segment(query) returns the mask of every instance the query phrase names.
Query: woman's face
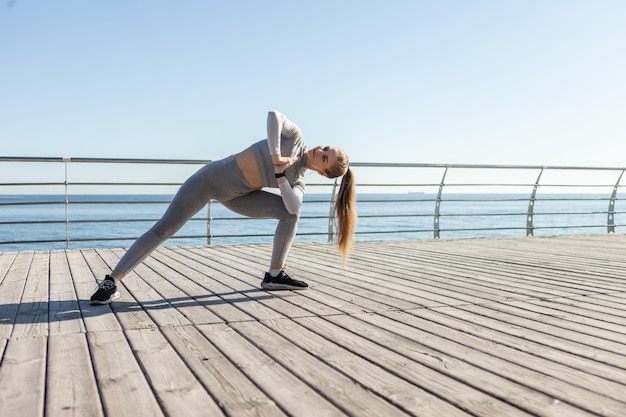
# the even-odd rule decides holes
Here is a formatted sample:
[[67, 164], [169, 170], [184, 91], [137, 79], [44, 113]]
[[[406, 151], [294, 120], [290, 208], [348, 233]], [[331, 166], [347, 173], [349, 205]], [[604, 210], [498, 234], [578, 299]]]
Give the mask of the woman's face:
[[307, 162], [308, 168], [317, 171], [321, 176], [326, 176], [325, 171], [335, 165], [337, 161], [338, 148], [329, 146], [317, 146], [316, 148], [310, 149], [307, 153]]

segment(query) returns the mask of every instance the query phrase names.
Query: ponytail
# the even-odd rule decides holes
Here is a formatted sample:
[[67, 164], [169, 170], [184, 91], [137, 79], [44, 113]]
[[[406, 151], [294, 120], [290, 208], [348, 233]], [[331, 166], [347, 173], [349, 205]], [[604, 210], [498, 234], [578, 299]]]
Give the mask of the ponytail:
[[338, 194], [335, 203], [335, 213], [338, 220], [338, 246], [344, 262], [347, 260], [351, 248], [353, 235], [355, 230], [357, 218], [355, 182], [352, 170], [349, 167], [343, 176]]

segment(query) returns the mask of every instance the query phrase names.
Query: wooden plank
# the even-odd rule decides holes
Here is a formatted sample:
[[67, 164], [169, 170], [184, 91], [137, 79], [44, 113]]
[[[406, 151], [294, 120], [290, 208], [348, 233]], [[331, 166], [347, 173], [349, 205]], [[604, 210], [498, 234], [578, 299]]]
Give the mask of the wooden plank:
[[198, 326], [199, 330], [216, 346], [270, 398], [278, 404], [287, 415], [302, 417], [316, 417], [345, 416], [345, 414], [327, 399], [314, 390], [305, 382], [293, 375], [290, 370], [285, 368], [275, 361], [273, 357], [266, 354], [258, 349], [228, 326], [220, 324]]
[[[297, 301], [300, 306], [308, 311], [308, 315], [319, 315], [336, 314], [337, 310], [348, 313], [357, 313], [365, 310], [369, 311], [375, 308], [386, 308], [388, 309], [397, 308], [396, 306], [384, 305], [377, 301], [373, 301], [363, 294], [357, 294], [348, 290], [342, 291], [338, 291], [333, 288], [329, 288], [325, 285], [316, 286], [313, 281], [309, 280], [310, 272], [301, 275], [296, 272], [296, 278], [302, 279], [308, 282], [313, 291], [309, 291], [299, 292], [296, 296], [305, 298], [306, 302]], [[238, 264], [240, 269], [251, 274], [259, 271], [259, 266], [255, 259], [258, 255], [252, 247], [248, 248], [244, 251], [237, 247], [230, 247], [223, 251], [224, 259], [230, 259]], [[293, 292], [273, 292], [272, 294], [285, 300], [290, 301], [294, 295]], [[316, 275], [314, 281], [322, 282], [323, 277]], [[357, 298], [361, 300], [358, 307], [355, 308]], [[296, 271], [290, 267], [288, 271]], [[337, 281], [331, 280], [333, 284]]]
[[[295, 320], [307, 329], [328, 340], [339, 347], [326, 348], [327, 344], [314, 345], [313, 352], [318, 352], [324, 361], [352, 375], [362, 378], [362, 384], [376, 390], [383, 389], [382, 394], [397, 401], [407, 409], [418, 415], [455, 415], [506, 416], [510, 417], [533, 415], [510, 404], [458, 380], [453, 376], [446, 375], [441, 371], [442, 363], [435, 357], [424, 355], [428, 359], [434, 361], [436, 366], [428, 366], [399, 354], [352, 331], [337, 325], [326, 319], [318, 318], [300, 318]], [[294, 331], [286, 334], [289, 338], [300, 335]], [[398, 378], [406, 382], [398, 384]], [[383, 345], [387, 345], [389, 341], [384, 341]]]
[[492, 317], [505, 317], [519, 325], [524, 325], [536, 330], [549, 334], [555, 335], [569, 340], [582, 342], [599, 348], [617, 353], [624, 352], [624, 344], [626, 340], [626, 336], [612, 331], [608, 331], [579, 323], [573, 323], [562, 319], [562, 315], [541, 314], [529, 308], [525, 308], [526, 304], [513, 304], [495, 303], [493, 304], [486, 304], [480, 307], [468, 305], [460, 308], [468, 310], [487, 309]]
[[89, 299], [97, 287], [97, 282], [83, 255], [83, 251], [68, 251], [67, 255], [70, 272], [74, 285], [80, 309], [83, 319], [83, 324], [87, 332], [97, 332], [121, 330], [121, 327], [115, 316], [111, 314], [111, 310], [110, 306], [94, 306], [90, 305]]
[[28, 272], [33, 256], [33, 252], [20, 252], [16, 257], [0, 286], [0, 337], [8, 339], [12, 334], [25, 285]]
[[31, 262], [19, 307], [16, 316], [16, 320], [11, 338], [34, 337], [46, 336], [48, 333], [48, 292], [49, 282], [48, 278], [49, 262], [49, 256], [47, 252], [35, 252]]
[[23, 416], [36, 417], [43, 416], [44, 404], [46, 353], [47, 337], [41, 336], [39, 337], [27, 337], [9, 340], [2, 361], [0, 369], [0, 416]]
[[225, 416], [219, 407], [194, 376], [160, 332], [156, 330], [138, 329], [125, 332], [145, 374], [149, 378], [150, 386], [167, 415], [196, 416]]
[[63, 334], [80, 333], [85, 332], [79, 304], [73, 284], [65, 251], [50, 251], [50, 270], [49, 307], [48, 318], [50, 334]]
[[594, 294], [590, 295], [590, 297], [609, 301], [614, 303], [613, 306], [619, 309], [625, 309], [626, 306], [624, 306], [623, 301], [626, 300], [626, 291], [608, 291], [602, 294]]
[[[233, 258], [229, 252], [231, 248], [217, 247], [210, 250], [220, 260], [212, 263], [216, 268], [237, 279], [228, 281], [228, 285], [235, 291], [253, 291], [266, 296], [262, 299], [258, 299], [259, 303], [269, 309], [272, 313], [264, 317], [256, 317], [259, 319], [271, 319], [281, 315], [287, 317], [292, 317], [307, 316], [312, 313], [303, 308], [296, 302], [290, 302], [288, 299], [300, 297], [297, 293], [292, 291], [275, 292], [270, 294], [260, 288], [261, 281], [268, 266], [261, 266], [257, 260], [252, 272], [245, 266], [240, 258]], [[189, 252], [206, 254], [206, 248], [202, 253], [199, 248], [186, 248]], [[206, 261], [209, 262], [214, 261], [203, 256]]]
[[[433, 356], [445, 362], [452, 358], [452, 365], [443, 366], [458, 378], [502, 398], [510, 399], [520, 407], [538, 414], [547, 403], [556, 399], [560, 405], [551, 407], [556, 414], [572, 415], [573, 411], [567, 408], [572, 406], [590, 413], [601, 411], [607, 415], [620, 416], [626, 409], [626, 400], [623, 396], [626, 386], [599, 378], [570, 368], [532, 357], [501, 345], [485, 341], [480, 338], [457, 332], [450, 332], [441, 326], [429, 326], [428, 331], [422, 330], [424, 322], [415, 323], [414, 317], [402, 312], [392, 312], [376, 317], [360, 315], [356, 317], [329, 318], [335, 322], [341, 321], [356, 332], [361, 328], [366, 328], [371, 331], [371, 327], [358, 323], [356, 319], [365, 320], [367, 324], [377, 326], [377, 332], [370, 336], [377, 340], [390, 338], [384, 336], [391, 334], [402, 337], [393, 339], [393, 343], [389, 343], [390, 348], [420, 361], [425, 356]], [[593, 389], [587, 386], [592, 384], [597, 384]], [[558, 410], [562, 405], [566, 408]]]
[[[475, 336], [484, 340], [492, 346], [505, 346], [512, 349], [522, 358], [527, 354], [534, 358], [545, 359], [556, 364], [560, 364], [603, 379], [621, 384], [626, 384], [626, 372], [622, 369], [594, 360], [594, 353], [582, 346], [581, 353], [587, 351], [587, 357], [582, 356], [573, 346], [557, 338], [548, 338], [531, 330], [517, 328], [514, 323], [501, 322], [485, 316], [478, 316], [451, 308], [432, 310], [412, 310], [405, 313], [412, 315], [412, 323], [422, 328], [428, 328], [435, 325], [442, 333], [444, 328], [456, 333], [462, 333]], [[602, 383], [598, 382], [594, 387], [603, 387]], [[514, 331], [506, 332], [511, 329], [517, 329]]]
[[[438, 276], [431, 274], [425, 275], [419, 266], [404, 262], [402, 268], [390, 266], [378, 267], [372, 261], [352, 266], [354, 273], [353, 282], [346, 282], [351, 286], [356, 285], [360, 290], [368, 290], [375, 294], [379, 291], [395, 298], [396, 302], [389, 301], [390, 305], [395, 305], [402, 309], [451, 305], [464, 302], [477, 303], [505, 299], [510, 295], [501, 290], [491, 291], [485, 287], [480, 287], [475, 284], [467, 284], [454, 280], [454, 276]], [[314, 268], [316, 264], [300, 259], [308, 268]], [[401, 304], [408, 302], [413, 305], [406, 306]], [[334, 274], [331, 269], [328, 274]], [[337, 280], [343, 280], [340, 276]], [[459, 291], [460, 287], [464, 291]]]
[[[325, 265], [323, 260], [309, 257], [304, 260], [296, 256], [297, 246], [292, 249], [288, 271], [293, 271], [294, 276], [309, 283], [311, 289], [344, 301], [356, 302], [361, 307], [360, 311], [375, 311], [383, 309], [412, 308], [424, 306], [422, 299], [398, 290], [398, 288], [390, 288], [379, 281], [369, 280], [364, 276], [352, 264], [344, 268]], [[253, 261], [258, 255], [252, 247], [235, 255], [231, 255], [235, 259]], [[307, 264], [312, 265], [307, 268]]]
[[613, 323], [622, 323], [626, 312], [626, 307], [624, 304], [623, 300], [614, 300], [610, 298], [607, 298], [607, 295], [591, 295], [593, 296], [577, 297], [572, 297], [555, 299], [551, 299], [550, 302], [554, 303], [560, 307], [568, 309], [571, 306], [575, 305], [580, 306], [586, 310], [586, 312], [594, 317], [602, 317], [602, 319]]
[[287, 417], [275, 401], [273, 401], [253, 383], [206, 338], [193, 326], [164, 327], [161, 330], [172, 346], [178, 353], [211, 395], [219, 401], [220, 406], [229, 417]]
[[510, 288], [502, 285], [501, 279], [491, 280], [489, 276], [478, 276], [473, 274], [471, 267], [465, 265], [463, 269], [456, 270], [452, 265], [437, 264], [437, 260], [432, 257], [421, 259], [415, 256], [409, 248], [395, 248], [394, 244], [385, 242], [383, 246], [388, 246], [393, 254], [382, 257], [379, 248], [372, 248], [368, 251], [359, 248], [356, 262], [362, 277], [370, 277], [371, 282], [380, 286], [394, 284], [401, 287], [405, 292], [445, 304], [455, 304], [459, 302], [474, 302], [501, 301], [512, 298], [525, 298], [538, 294], [536, 291], [528, 292], [518, 288]]
[[[171, 304], [162, 294], [143, 278], [152, 276], [155, 272], [141, 263], [126, 277], [122, 281], [122, 286], [117, 288], [121, 295], [120, 300], [114, 303], [112, 307], [124, 329], [148, 329], [160, 326], [175, 325], [189, 325], [191, 322], [175, 308], [171, 308]], [[110, 250], [98, 251], [99, 258], [106, 263], [108, 268], [117, 263], [118, 259]], [[147, 278], [153, 282], [159, 278]]]
[[[115, 313], [114, 317], [119, 324], [124, 329], [148, 329], [158, 327], [141, 306], [130, 290], [128, 285], [131, 285], [138, 293], [154, 295], [154, 291], [139, 279], [130, 279], [127, 285], [125, 281], [118, 288], [120, 296], [116, 301], [108, 305], [96, 305], [87, 307], [89, 310], [101, 315], [106, 314], [111, 310]], [[110, 268], [99, 254], [97, 250], [82, 251], [89, 268], [93, 271], [95, 276], [99, 276], [101, 281], [110, 272]], [[158, 294], [153, 297], [163, 303]], [[135, 277], [135, 272], [130, 272], [129, 277]]]
[[6, 346], [8, 342], [8, 339], [6, 338], [0, 338], [0, 365], [2, 362]]
[[[599, 236], [600, 240], [590, 240], [585, 236], [565, 236], [544, 238], [500, 239], [486, 239], [479, 243], [486, 256], [502, 258], [504, 254], [511, 261], [521, 259], [531, 264], [544, 264], [549, 267], [556, 265], [560, 268], [566, 267], [571, 264], [577, 267], [583, 264], [594, 269], [598, 267], [603, 268], [607, 266], [616, 266], [615, 261], [624, 248], [624, 240], [623, 235], [611, 235]], [[456, 247], [461, 248], [463, 243], [457, 241]], [[518, 257], [510, 257], [511, 253], [518, 254]], [[500, 245], [499, 242], [506, 242], [506, 245]]]
[[[414, 253], [408, 249], [402, 250], [398, 249], [402, 256], [398, 256], [398, 261], [387, 260], [386, 265], [391, 264], [392, 266], [386, 268], [401, 274], [413, 276], [423, 284], [430, 286], [434, 284], [439, 286], [447, 284], [446, 288], [466, 288], [471, 289], [478, 295], [492, 301], [501, 301], [511, 299], [526, 299], [530, 297], [538, 297], [580, 295], [581, 291], [573, 291], [562, 285], [558, 285], [551, 280], [546, 280], [531, 274], [524, 274], [518, 269], [512, 269], [500, 264], [490, 265], [484, 261], [472, 262], [467, 256], [461, 257], [454, 261], [446, 258], [442, 259], [439, 254], [428, 253], [430, 254]], [[376, 263], [378, 258], [373, 257], [369, 263], [377, 270], [384, 266]], [[504, 278], [506, 282], [506, 286], [501, 285]], [[396, 267], [392, 265], [401, 265], [401, 267]]]
[[[499, 263], [508, 266], [526, 266], [531, 267], [544, 266], [551, 270], [553, 265], [562, 272], [567, 272], [569, 265], [575, 266], [570, 272], [579, 272], [579, 266], [605, 266], [607, 258], [594, 261], [590, 256], [593, 252], [581, 244], [580, 238], [574, 237], [560, 237], [556, 239], [532, 238], [511, 238], [473, 239], [471, 245], [467, 244], [468, 240], [443, 240], [437, 245], [424, 245], [420, 251], [430, 255], [452, 261], [456, 259], [476, 260], [482, 263], [491, 264]], [[399, 246], [411, 247], [405, 241], [398, 241]], [[603, 253], [608, 249], [603, 248]]]
[[100, 417], [104, 415], [94, 374], [85, 333], [55, 333], [50, 336], [48, 345], [45, 416], [49, 417], [80, 416]]
[[[317, 365], [320, 375], [306, 376], [307, 381], [312, 378], [322, 387], [328, 385], [327, 390], [349, 390], [355, 383], [373, 393], [399, 409], [393, 412], [379, 415], [400, 415], [404, 413], [415, 415], [424, 415], [467, 416], [466, 412], [452, 405], [445, 400], [410, 382], [397, 373], [395, 369], [389, 370], [374, 363], [367, 357], [363, 357], [344, 347], [333, 338], [328, 338], [323, 334], [317, 334], [301, 324], [281, 319], [269, 321], [263, 323], [308, 354], [306, 361]], [[329, 378], [334, 375], [332, 370], [339, 372], [354, 381], [340, 384], [333, 382], [326, 382], [325, 378]], [[285, 349], [294, 350], [283, 342], [280, 346], [280, 354], [277, 360], [284, 361], [282, 356]], [[337, 401], [341, 400], [344, 395], [352, 395], [350, 391], [341, 393], [335, 398], [335, 394], [328, 394]], [[249, 337], [256, 339], [256, 335], [250, 328], [247, 333]], [[294, 368], [298, 366], [294, 357], [290, 366]], [[309, 355], [318, 360], [320, 364], [310, 359]], [[308, 322], [314, 318], [297, 320]], [[362, 415], [356, 414], [347, 413], [351, 415]], [[363, 393], [357, 393], [360, 397]], [[369, 400], [363, 403], [368, 404]]]
[[[180, 279], [175, 279], [175, 285], [209, 311], [222, 322], [230, 322], [254, 319], [253, 317], [236, 306], [251, 300], [250, 296], [246, 298], [245, 294], [251, 294], [253, 299], [257, 299], [263, 295], [255, 295], [255, 291], [245, 292], [236, 292], [222, 283], [219, 277], [214, 277], [213, 271], [197, 262], [178, 253], [176, 248], [160, 248], [153, 255], [154, 259], [171, 266], [180, 273]], [[224, 281], [229, 278], [224, 274]]]
[[[293, 321], [282, 319], [262, 323], [258, 322], [242, 322], [230, 324], [233, 328], [250, 340], [261, 350], [286, 368], [291, 369], [294, 374], [302, 380], [307, 382], [315, 391], [320, 393], [348, 415], [356, 415], [361, 417], [400, 416], [409, 415], [388, 401], [384, 396], [364, 387], [358, 382], [333, 368], [307, 351], [302, 349], [280, 335], [282, 333], [290, 333], [294, 330]], [[316, 347], [311, 347], [312, 352]]]
[[[310, 314], [319, 315], [334, 314], [338, 310], [348, 313], [354, 313], [363, 312], [362, 308], [355, 308], [353, 304], [355, 297], [362, 297], [366, 299], [364, 294], [358, 295], [345, 292], [330, 291], [322, 286], [316, 284], [322, 277], [309, 271], [302, 273], [295, 268], [291, 268], [291, 262], [286, 269], [287, 273], [294, 275], [295, 279], [305, 280], [314, 291], [308, 291], [299, 294], [307, 299], [307, 302], [303, 305]], [[228, 247], [224, 256], [238, 263], [239, 267], [251, 274], [259, 274], [259, 270], [264, 274], [268, 266], [260, 266], [257, 260], [267, 249], [264, 249], [265, 245], [238, 245]], [[380, 303], [377, 303], [377, 308], [383, 308]], [[299, 247], [295, 247], [294, 250], [297, 251]], [[273, 294], [280, 294], [280, 291]]]
[[[576, 243], [575, 238], [562, 237], [558, 240], [550, 240], [542, 245], [541, 240], [489, 239], [477, 241], [475, 246], [469, 247], [457, 241], [439, 248], [448, 259], [457, 259], [461, 262], [466, 262], [474, 260], [482, 265], [487, 264], [501, 265], [505, 268], [515, 268], [516, 270], [542, 273], [546, 271], [560, 272], [554, 277], [562, 286], [579, 287], [586, 277], [591, 276], [597, 281], [606, 285], [620, 284], [623, 274], [618, 274], [611, 276], [611, 262], [607, 259], [593, 263], [589, 258], [589, 250], [579, 245], [572, 246], [576, 249], [566, 256], [562, 255], [568, 243]], [[425, 250], [429, 253], [433, 252], [434, 248]], [[618, 259], [620, 255], [615, 255], [612, 259]], [[517, 242], [525, 242], [521, 245]]]
[[152, 256], [143, 263], [150, 272], [142, 270], [141, 276], [143, 280], [151, 286], [174, 308], [184, 317], [190, 322], [194, 324], [202, 324], [221, 323], [224, 321], [211, 310], [202, 305], [197, 299], [203, 295], [203, 292], [197, 293], [186, 293], [178, 287], [190, 279], [177, 270], [171, 269], [169, 262], [163, 262]]
[[[576, 324], [581, 324], [587, 326], [591, 326], [614, 333], [617, 336], [622, 335], [626, 324], [626, 315], [612, 314], [606, 310], [599, 312], [589, 306], [585, 297], [577, 301], [560, 299], [538, 300], [529, 300], [523, 303], [524, 308], [537, 313], [556, 316], [560, 318]], [[510, 303], [516, 306], [517, 303]]]
[[[188, 248], [179, 248], [178, 252], [188, 256], [193, 265], [199, 267], [204, 264], [211, 272], [207, 271], [207, 276], [215, 280], [210, 284], [210, 288], [220, 288], [224, 290], [223, 295], [229, 295], [229, 300], [235, 298], [244, 301], [252, 300], [257, 302], [237, 302], [236, 306], [257, 320], [269, 319], [279, 317], [286, 317], [290, 315], [299, 316], [311, 314], [294, 304], [286, 302], [282, 297], [298, 297], [292, 292], [280, 294], [271, 294], [258, 287], [259, 281], [245, 272], [231, 266], [231, 262], [222, 261], [221, 253], [215, 248], [203, 252], [202, 248]], [[216, 256], [220, 261], [216, 260]]]
[[[559, 407], [551, 406], [549, 411], [553, 415], [583, 415], [601, 410], [604, 415], [622, 415], [626, 407], [626, 403], [621, 401], [625, 386], [596, 378], [590, 378], [587, 374], [575, 371], [547, 362], [533, 363], [534, 358], [528, 357], [517, 360], [518, 352], [511, 348], [507, 356], [502, 353], [507, 350], [492, 343], [483, 343], [479, 338], [471, 338], [462, 333], [449, 332], [444, 339], [436, 333], [446, 333], [440, 328], [436, 327], [427, 332], [421, 330], [422, 323], [409, 319], [406, 313], [394, 312], [386, 312], [382, 314], [394, 320], [386, 320], [380, 316], [360, 315], [353, 317], [335, 316], [328, 319], [367, 337], [413, 359], [438, 368], [444, 373], [450, 373], [471, 385], [485, 390], [498, 397], [506, 399], [530, 412], [544, 415], [546, 405], [553, 399], [558, 399]], [[593, 394], [586, 385], [602, 381], [601, 394]], [[568, 381], [585, 381], [584, 386], [572, 384]], [[568, 409], [568, 405], [587, 410], [580, 414], [580, 410]], [[358, 323], [357, 319], [365, 320], [367, 324]], [[459, 366], [466, 363], [474, 367]], [[612, 396], [615, 400], [610, 400], [605, 396]], [[534, 367], [535, 372], [527, 368]], [[369, 324], [377, 327], [376, 331]], [[602, 404], [594, 408], [594, 404]]]
[[1, 285], [16, 257], [18, 253], [16, 252], [0, 252], [0, 285]]
[[[454, 308], [442, 308], [437, 311], [467, 322], [466, 326], [474, 332], [481, 327], [487, 327], [522, 339], [525, 343], [539, 341], [544, 345], [611, 366], [626, 370], [626, 358], [623, 354], [604, 349], [600, 346], [593, 346], [581, 335], [572, 332], [571, 338], [564, 338], [563, 335], [550, 328], [540, 328], [537, 322], [525, 322], [514, 316], [509, 316], [502, 314], [497, 314], [491, 310], [478, 306], [469, 306], [465, 305]], [[410, 311], [414, 314], [424, 315], [429, 311]]]
[[88, 342], [97, 383], [105, 415], [119, 417], [157, 417], [165, 415], [153, 393], [152, 389], [133, 353], [122, 331], [88, 332]]
[[542, 268], [532, 267], [518, 263], [511, 263], [510, 259], [519, 259], [514, 257], [515, 253], [511, 254], [512, 258], [491, 263], [476, 255], [476, 248], [461, 248], [454, 252], [448, 253], [452, 248], [437, 248], [447, 253], [438, 253], [434, 247], [417, 252], [399, 247], [397, 253], [394, 257], [400, 265], [418, 261], [420, 263], [416, 270], [433, 273], [446, 279], [450, 277], [468, 283], [476, 282], [482, 286], [489, 287], [495, 279], [496, 285], [504, 277], [513, 290], [509, 297], [521, 298], [513, 294], [518, 294], [530, 296], [557, 296], [580, 295], [596, 289], [586, 285], [581, 285], [580, 278], [564, 278], [564, 273], [556, 274], [547, 272]]
[[[14, 317], [17, 310], [17, 303], [11, 301], [16, 299], [17, 288], [10, 284], [3, 284], [4, 279], [8, 275], [9, 270], [17, 255], [17, 253], [0, 252], [0, 364], [2, 359], [8, 339], [12, 331]], [[9, 288], [13, 286], [15, 288]]]

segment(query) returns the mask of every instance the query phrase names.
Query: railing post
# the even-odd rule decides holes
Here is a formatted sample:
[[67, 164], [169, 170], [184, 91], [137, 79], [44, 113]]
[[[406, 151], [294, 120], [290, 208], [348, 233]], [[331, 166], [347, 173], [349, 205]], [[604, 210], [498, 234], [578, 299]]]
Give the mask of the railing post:
[[333, 186], [331, 195], [329, 212], [328, 221], [328, 241], [329, 243], [334, 241], [334, 226], [335, 222], [334, 219], [334, 215], [336, 192], [338, 184], [338, 180], [336, 177]]
[[607, 216], [607, 233], [615, 233], [615, 204], [620, 182], [625, 170], [624, 168], [621, 172], [613, 189], [609, 203], [608, 211]]
[[68, 165], [72, 158], [66, 157], [62, 158], [64, 165], [64, 194], [65, 202], [64, 200], [65, 214], [65, 248], [69, 250], [69, 214], [68, 181]]
[[209, 199], [207, 206], [207, 245], [211, 245], [211, 200]]
[[526, 228], [526, 232], [527, 236], [534, 236], [534, 207], [536, 200], [536, 194], [539, 186], [539, 182], [543, 172], [544, 167], [542, 167], [538, 176], [534, 184], [532, 192], [529, 201], [527, 217]]
[[445, 185], [445, 178], [447, 174], [448, 170], [448, 165], [445, 170], [440, 183], [436, 200], [435, 204], [434, 223], [434, 229], [433, 227], [434, 234], [434, 238], [436, 239], [440, 238], [440, 208], [442, 200], [442, 196], [443, 188]]

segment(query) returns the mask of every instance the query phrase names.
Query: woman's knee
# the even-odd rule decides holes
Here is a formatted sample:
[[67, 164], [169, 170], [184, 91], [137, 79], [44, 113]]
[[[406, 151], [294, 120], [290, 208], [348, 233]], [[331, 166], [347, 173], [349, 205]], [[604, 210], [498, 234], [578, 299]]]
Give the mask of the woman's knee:
[[277, 216], [279, 221], [289, 223], [298, 223], [300, 217], [300, 213], [298, 210], [298, 212], [294, 214], [290, 213], [285, 209], [279, 216]]
[[157, 236], [161, 239], [164, 240], [168, 239], [176, 233], [184, 224], [180, 224], [180, 222], [175, 222], [168, 219], [162, 219], [156, 223], [150, 230], [153, 234]]
[[172, 233], [170, 229], [168, 228], [161, 227], [158, 225], [154, 225], [150, 230], [150, 232], [156, 236], [162, 241], [166, 240], [170, 237]]

